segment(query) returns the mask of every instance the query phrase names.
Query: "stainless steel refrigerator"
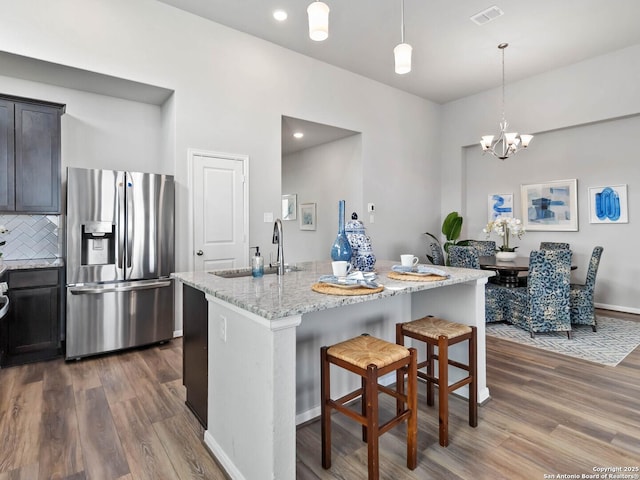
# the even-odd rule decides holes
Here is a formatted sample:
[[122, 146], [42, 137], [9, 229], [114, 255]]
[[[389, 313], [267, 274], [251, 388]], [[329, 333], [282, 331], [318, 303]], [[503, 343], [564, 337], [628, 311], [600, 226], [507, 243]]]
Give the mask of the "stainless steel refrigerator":
[[174, 325], [174, 283], [169, 277], [174, 268], [174, 204], [175, 188], [172, 176], [137, 172], [68, 168], [67, 187], [66, 261], [67, 301], [66, 340], [66, 359], [75, 359], [90, 355], [163, 341], [172, 338]]

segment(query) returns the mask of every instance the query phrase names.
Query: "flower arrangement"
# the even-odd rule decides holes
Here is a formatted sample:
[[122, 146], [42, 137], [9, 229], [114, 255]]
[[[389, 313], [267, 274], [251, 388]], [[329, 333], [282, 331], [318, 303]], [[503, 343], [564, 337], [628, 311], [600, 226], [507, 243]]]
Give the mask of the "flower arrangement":
[[492, 231], [502, 238], [503, 242], [502, 246], [498, 247], [498, 250], [502, 252], [515, 252], [517, 247], [510, 247], [509, 242], [511, 236], [521, 238], [525, 233], [525, 229], [523, 228], [521, 220], [512, 217], [498, 216], [495, 220], [487, 224], [483, 231], [489, 239], [489, 236]]
[[[0, 225], [0, 234], [4, 234], [9, 232], [9, 231], [4, 225]], [[0, 246], [2, 246], [6, 244], [6, 242], [5, 240], [1, 240], [0, 242]], [[0, 252], [0, 259], [2, 256], [2, 252]]]

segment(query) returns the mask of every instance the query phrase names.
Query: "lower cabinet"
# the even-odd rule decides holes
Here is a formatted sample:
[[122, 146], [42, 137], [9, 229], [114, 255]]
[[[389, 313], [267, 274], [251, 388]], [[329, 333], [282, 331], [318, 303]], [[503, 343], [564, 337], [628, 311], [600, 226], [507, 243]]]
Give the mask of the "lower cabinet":
[[10, 304], [8, 313], [0, 322], [0, 337], [2, 341], [0, 360], [0, 366], [9, 366], [51, 359], [61, 355], [60, 327], [61, 323], [61, 303], [62, 268], [9, 271], [5, 278], [8, 284], [9, 290], [7, 294]]
[[195, 415], [203, 426], [207, 428], [208, 373], [208, 303], [203, 292], [183, 284], [183, 382], [186, 389], [186, 404]]

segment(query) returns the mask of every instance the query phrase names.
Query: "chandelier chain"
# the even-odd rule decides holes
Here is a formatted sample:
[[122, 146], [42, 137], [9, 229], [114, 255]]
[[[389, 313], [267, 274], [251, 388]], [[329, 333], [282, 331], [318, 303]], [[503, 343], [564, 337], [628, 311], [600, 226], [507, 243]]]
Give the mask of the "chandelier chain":
[[505, 62], [504, 58], [505, 54], [505, 49], [506, 47], [502, 48], [501, 47], [502, 55], [502, 122], [505, 122], [506, 118], [505, 113]]

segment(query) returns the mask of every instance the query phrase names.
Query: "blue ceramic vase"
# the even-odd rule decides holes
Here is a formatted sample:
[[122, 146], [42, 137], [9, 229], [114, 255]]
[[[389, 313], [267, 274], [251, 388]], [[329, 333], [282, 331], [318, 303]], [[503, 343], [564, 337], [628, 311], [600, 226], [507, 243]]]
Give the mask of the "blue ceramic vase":
[[345, 201], [340, 199], [338, 206], [339, 219], [338, 226], [338, 232], [337, 237], [332, 246], [331, 251], [331, 257], [333, 261], [351, 261], [352, 251], [348, 238], [345, 232]]

